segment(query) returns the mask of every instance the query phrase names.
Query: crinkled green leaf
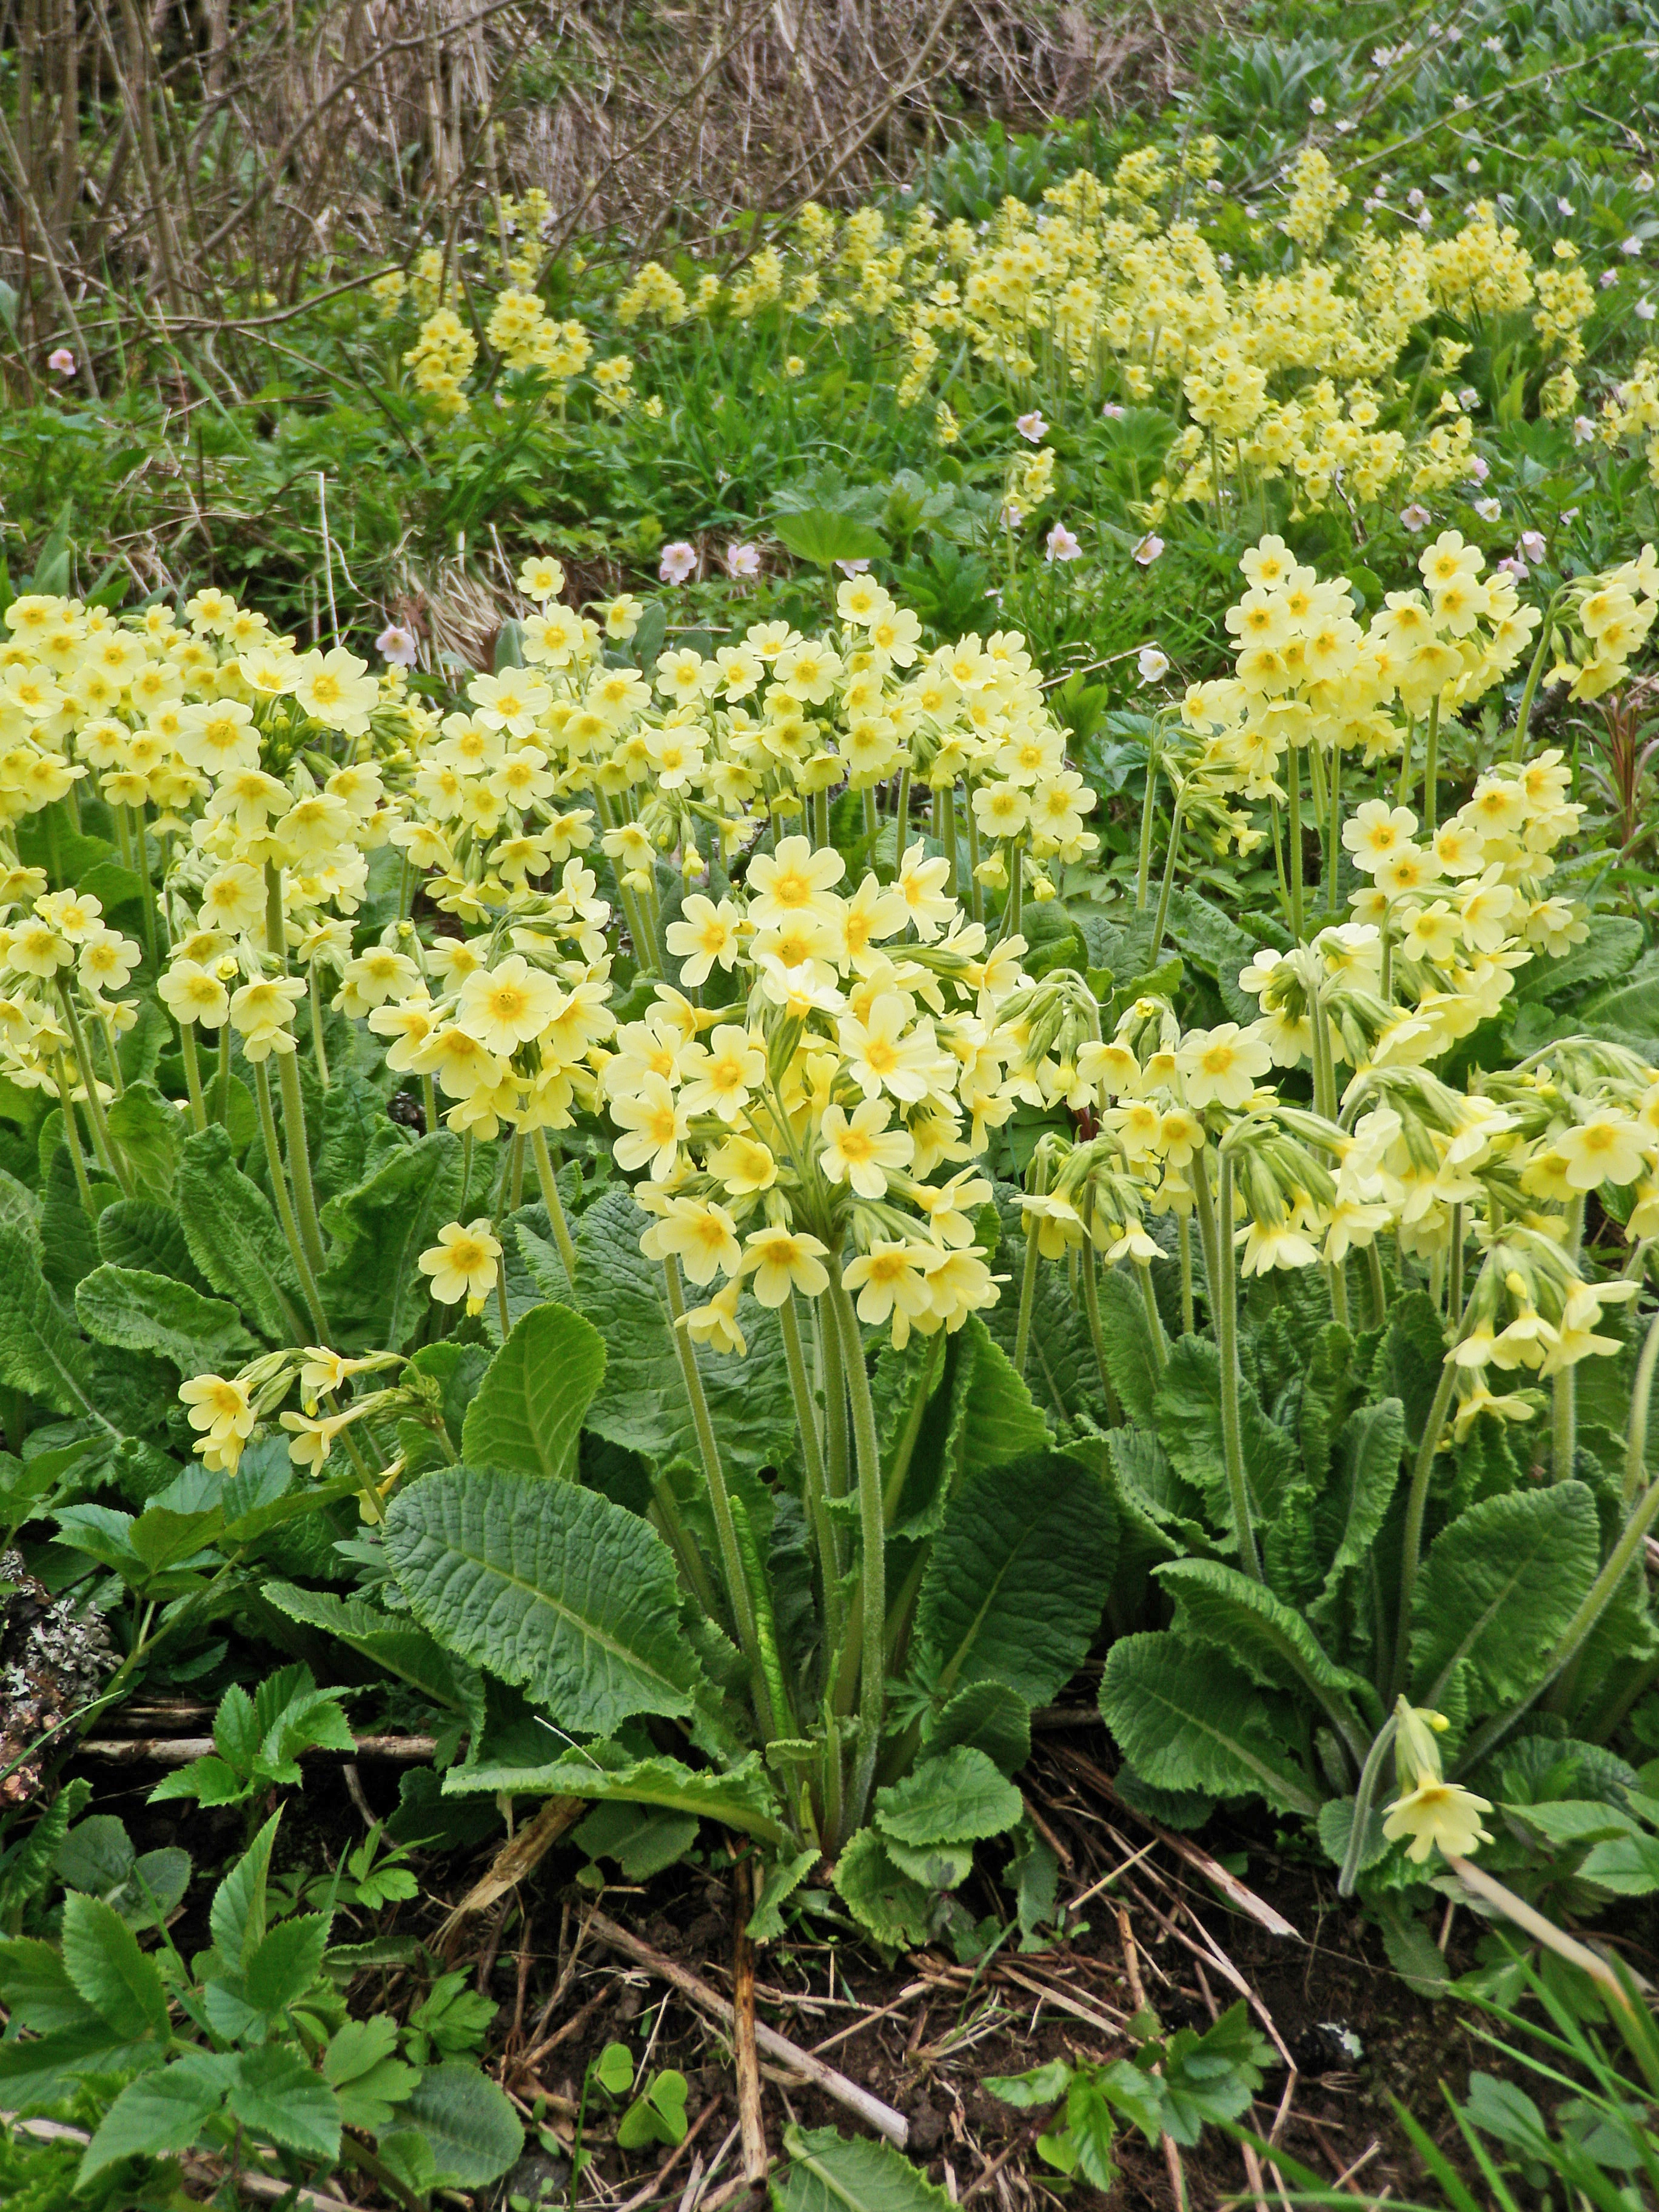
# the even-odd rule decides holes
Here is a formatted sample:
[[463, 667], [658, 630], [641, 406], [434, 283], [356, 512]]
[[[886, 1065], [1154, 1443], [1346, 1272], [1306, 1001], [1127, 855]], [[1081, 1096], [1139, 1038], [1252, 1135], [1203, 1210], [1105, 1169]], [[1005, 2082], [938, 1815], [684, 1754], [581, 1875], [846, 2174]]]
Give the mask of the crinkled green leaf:
[[460, 1468], [426, 1477], [397, 1497], [387, 1515], [385, 1547], [416, 1618], [442, 1644], [526, 1689], [574, 1733], [605, 1735], [636, 1712], [684, 1717], [691, 1712], [701, 1669], [680, 1632], [678, 1587], [673, 1556], [649, 1523], [584, 1487]]
[[264, 1598], [289, 1618], [336, 1638], [379, 1667], [406, 1681], [433, 1702], [466, 1714], [475, 1728], [482, 1726], [482, 1693], [476, 1669], [458, 1654], [442, 1648], [421, 1626], [404, 1614], [385, 1612], [362, 1597], [346, 1597], [277, 1582], [262, 1586]]
[[1522, 1696], [1538, 1681], [1553, 1646], [1589, 1590], [1600, 1566], [1599, 1525], [1594, 1498], [1584, 1484], [1570, 1480], [1533, 1491], [1498, 1495], [1471, 1508], [1441, 1533], [1427, 1553], [1414, 1593], [1411, 1646], [1411, 1677], [1420, 1698], [1432, 1704], [1444, 1678], [1459, 1664], [1467, 1668], [1483, 1692], [1478, 1709], [1486, 1711]]
[[235, 2061], [229, 2057], [194, 2051], [161, 2069], [146, 2073], [122, 2090], [107, 2109], [82, 2160], [77, 2178], [82, 2185], [108, 2166], [130, 2156], [162, 2157], [183, 2153], [196, 2142], [204, 2124], [222, 2108]]
[[941, 1661], [940, 1686], [950, 1689], [980, 1679], [1001, 1681], [1035, 1706], [1050, 1699], [1084, 1658], [1100, 1616], [1111, 1571], [1116, 1524], [1110, 1497], [1097, 1474], [1052, 1451], [969, 1475], [952, 1498], [924, 1575], [917, 1612], [918, 1632]]
[[[1231, 1515], [1223, 1447], [1220, 1357], [1217, 1347], [1206, 1339], [1186, 1334], [1172, 1346], [1156, 1398], [1156, 1422], [1159, 1438], [1179, 1474], [1204, 1497], [1208, 1521], [1218, 1530], [1231, 1530]], [[1245, 1475], [1255, 1512], [1262, 1522], [1272, 1522], [1295, 1472], [1297, 1455], [1292, 1440], [1267, 1417], [1249, 1380], [1241, 1376], [1239, 1392], [1240, 1429]]]
[[1266, 1719], [1261, 1692], [1213, 1649], [1195, 1648], [1173, 1634], [1163, 1632], [1121, 1638], [1109, 1653], [1099, 1694], [1102, 1712], [1125, 1756], [1154, 1788], [1217, 1796], [1261, 1795], [1277, 1808], [1316, 1816], [1320, 1800], [1289, 1751], [1273, 1735]]
[[386, 1158], [365, 1182], [327, 1201], [321, 1211], [322, 1225], [333, 1246], [320, 1288], [336, 1332], [335, 1341], [401, 1351], [406, 1346], [430, 1303], [428, 1279], [416, 1267], [420, 1252], [437, 1243], [439, 1230], [460, 1215], [463, 1201], [463, 1145], [453, 1133], [439, 1129]]
[[792, 2123], [784, 2131], [785, 2161], [771, 2176], [772, 2202], [777, 2212], [939, 2212], [951, 2200], [890, 2143], [864, 2138], [844, 2138], [832, 2129], [805, 2130]]
[[301, 1344], [310, 1340], [293, 1261], [271, 1204], [256, 1185], [235, 1167], [227, 1132], [216, 1123], [185, 1141], [175, 1182], [176, 1201], [191, 1258], [210, 1285], [236, 1305], [245, 1321], [272, 1343]]
[[490, 1364], [466, 1412], [462, 1439], [464, 1459], [473, 1467], [534, 1476], [563, 1479], [573, 1474], [584, 1416], [605, 1371], [605, 1347], [592, 1324], [566, 1306], [549, 1303], [534, 1308], [520, 1320]]
[[166, 1101], [152, 1082], [143, 1080], [131, 1084], [106, 1109], [109, 1131], [132, 1173], [140, 1195], [166, 1203], [173, 1195], [184, 1129], [179, 1109]]
[[463, 2189], [483, 2189], [511, 2167], [523, 2148], [523, 2130], [507, 2095], [475, 2066], [453, 2061], [426, 2071], [400, 2115], [419, 2130], [433, 2152], [440, 2180]]
[[171, 1362], [184, 1376], [233, 1367], [254, 1348], [233, 1304], [203, 1296], [182, 1283], [163, 1275], [105, 1264], [93, 1270], [77, 1285], [75, 1296], [76, 1314], [87, 1334], [104, 1343], [126, 1351], [151, 1352]]
[[923, 1761], [908, 1777], [878, 1791], [873, 1811], [874, 1824], [888, 1838], [914, 1847], [969, 1844], [1005, 1832], [1023, 1817], [1024, 1808], [1020, 1792], [1003, 1776], [986, 1753], [961, 1744]]
[[781, 1820], [775, 1788], [757, 1753], [750, 1753], [726, 1769], [693, 1769], [665, 1755], [631, 1760], [613, 1745], [598, 1744], [573, 1749], [544, 1766], [526, 1767], [483, 1762], [450, 1769], [445, 1778], [445, 1796], [482, 1790], [499, 1794], [548, 1794], [641, 1803], [696, 1815], [779, 1844], [792, 1840]]
[[927, 1942], [931, 1935], [934, 1900], [931, 1893], [895, 1865], [879, 1834], [872, 1827], [859, 1830], [842, 1851], [834, 1869], [835, 1887], [856, 1921], [881, 1942], [893, 1948], [910, 1948]]
[[118, 1432], [99, 1406], [90, 1358], [76, 1328], [45, 1278], [36, 1239], [13, 1220], [0, 1223], [0, 1379], [66, 1416], [90, 1419], [111, 1436]]

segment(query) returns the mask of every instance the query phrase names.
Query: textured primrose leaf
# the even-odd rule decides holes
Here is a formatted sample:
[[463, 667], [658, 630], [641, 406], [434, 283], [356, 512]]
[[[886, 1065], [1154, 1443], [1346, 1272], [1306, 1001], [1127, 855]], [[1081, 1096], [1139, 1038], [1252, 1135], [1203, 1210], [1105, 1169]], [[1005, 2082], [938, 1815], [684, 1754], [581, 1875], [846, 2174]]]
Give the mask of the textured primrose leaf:
[[895, 1865], [880, 1835], [872, 1827], [859, 1831], [842, 1851], [834, 1870], [835, 1887], [854, 1918], [879, 1942], [895, 1948], [910, 1948], [929, 1941], [934, 1901], [931, 1893]]
[[983, 1680], [999, 1680], [1035, 1706], [1050, 1699], [1085, 1657], [1103, 1604], [1115, 1549], [1116, 1518], [1109, 1494], [1097, 1475], [1060, 1454], [1049, 1451], [969, 1474], [951, 1500], [924, 1574], [918, 1605], [918, 1634], [941, 1660], [941, 1681], [953, 1687]]
[[216, 1123], [185, 1141], [174, 1185], [179, 1216], [191, 1261], [212, 1288], [233, 1302], [250, 1324], [271, 1342], [291, 1344], [309, 1340], [300, 1315], [303, 1308], [293, 1262], [272, 1206], [258, 1187], [235, 1167], [226, 1131]]
[[605, 1735], [635, 1713], [688, 1717], [701, 1672], [680, 1632], [678, 1592], [673, 1556], [648, 1523], [598, 1494], [570, 1483], [550, 1483], [460, 1468], [424, 1478], [396, 1498], [387, 1516], [385, 1546], [416, 1617], [442, 1644], [531, 1692], [567, 1730]]
[[433, 1702], [469, 1715], [475, 1730], [482, 1726], [482, 1690], [475, 1670], [456, 1654], [443, 1650], [423, 1628], [404, 1614], [386, 1613], [360, 1596], [343, 1596], [278, 1582], [262, 1586], [264, 1597], [288, 1617], [341, 1641], [361, 1656], [409, 1683]]
[[465, 2189], [483, 2189], [511, 2167], [523, 2148], [523, 2131], [507, 2096], [477, 2067], [457, 2061], [428, 2069], [398, 2117], [417, 2128], [434, 2154], [439, 2179], [447, 2185]]
[[1154, 1571], [1178, 1603], [1177, 1631], [1201, 1644], [1230, 1652], [1245, 1671], [1266, 1686], [1289, 1688], [1305, 1686], [1343, 1695], [1361, 1687], [1358, 1678], [1333, 1663], [1300, 1615], [1253, 1577], [1218, 1560], [1195, 1559], [1168, 1563]]
[[601, 1743], [579, 1747], [544, 1765], [531, 1767], [479, 1762], [451, 1768], [445, 1778], [445, 1796], [470, 1793], [562, 1795], [606, 1802], [640, 1803], [708, 1819], [775, 1844], [793, 1840], [781, 1820], [776, 1791], [757, 1753], [751, 1753], [726, 1768], [693, 1769], [666, 1755], [633, 1759], [614, 1745]]
[[548, 1304], [535, 1307], [520, 1320], [487, 1370], [465, 1415], [462, 1437], [463, 1455], [468, 1465], [538, 1477], [568, 1478], [573, 1474], [584, 1416], [605, 1371], [605, 1342], [590, 1322], [564, 1305]]
[[117, 1432], [96, 1404], [91, 1361], [73, 1322], [46, 1281], [34, 1237], [15, 1221], [0, 1222], [0, 1379], [37, 1399], [64, 1416], [94, 1419], [108, 1435]]
[[[1217, 1347], [1206, 1339], [1187, 1334], [1172, 1346], [1156, 1396], [1156, 1423], [1159, 1437], [1177, 1472], [1205, 1498], [1207, 1519], [1218, 1529], [1232, 1528], [1223, 1447], [1220, 1358]], [[1267, 1416], [1249, 1381], [1241, 1376], [1239, 1395], [1241, 1437], [1245, 1476], [1255, 1514], [1263, 1522], [1273, 1520], [1295, 1474], [1297, 1457], [1293, 1441]]]
[[1022, 1818], [1025, 1808], [1019, 1791], [1003, 1776], [986, 1753], [963, 1744], [925, 1759], [911, 1774], [877, 1792], [873, 1824], [893, 1842], [914, 1847], [969, 1844], [1005, 1832]]
[[1432, 1704], [1444, 1677], [1462, 1663], [1485, 1694], [1473, 1702], [1476, 1711], [1488, 1711], [1522, 1696], [1539, 1680], [1553, 1644], [1577, 1611], [1600, 1567], [1599, 1522], [1593, 1494], [1584, 1484], [1569, 1480], [1544, 1489], [1500, 1494], [1470, 1508], [1443, 1530], [1427, 1553], [1414, 1593], [1411, 1646], [1412, 1678], [1419, 1700]]
[[806, 2131], [792, 2124], [784, 2133], [785, 2164], [774, 2171], [770, 2185], [775, 2212], [939, 2212], [951, 2201], [891, 2144], [870, 2139], [843, 2139], [833, 2128]]
[[237, 1363], [254, 1348], [234, 1307], [223, 1301], [204, 1297], [183, 1283], [157, 1273], [106, 1264], [93, 1270], [77, 1285], [75, 1296], [76, 1314], [87, 1334], [118, 1349], [153, 1353], [169, 1361], [186, 1376]]
[[1107, 1661], [1099, 1698], [1102, 1712], [1126, 1758], [1154, 1788], [1214, 1796], [1261, 1795], [1277, 1808], [1316, 1816], [1320, 1800], [1289, 1751], [1270, 1731], [1260, 1691], [1219, 1652], [1167, 1632], [1134, 1635], [1117, 1641]]

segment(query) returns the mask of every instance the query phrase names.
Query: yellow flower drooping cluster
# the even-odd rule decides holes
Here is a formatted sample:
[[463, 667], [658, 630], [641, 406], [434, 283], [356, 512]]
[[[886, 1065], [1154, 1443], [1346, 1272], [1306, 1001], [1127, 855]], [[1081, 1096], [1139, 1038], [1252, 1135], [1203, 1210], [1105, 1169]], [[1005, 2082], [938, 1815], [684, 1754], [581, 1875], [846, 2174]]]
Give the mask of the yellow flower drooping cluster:
[[[973, 1221], [992, 1189], [968, 1164], [1015, 1106], [1000, 1010], [1019, 988], [1024, 939], [1006, 936], [994, 945], [946, 892], [946, 861], [913, 843], [888, 884], [869, 872], [848, 890], [843, 858], [797, 834], [750, 859], [740, 896], [693, 899], [666, 933], [684, 988], [661, 985], [644, 1017], [621, 1027], [603, 1077], [618, 1161], [653, 1220], [641, 1241], [648, 1258], [673, 1261], [699, 1287], [725, 1281], [686, 1322], [693, 1335], [723, 1350], [744, 1350], [737, 1301], [745, 1279], [765, 1306], [823, 1291], [835, 1255], [864, 1322], [888, 1326], [901, 1349], [912, 1331], [953, 1330], [997, 1294]], [[702, 1007], [690, 997], [719, 969], [736, 995]]]

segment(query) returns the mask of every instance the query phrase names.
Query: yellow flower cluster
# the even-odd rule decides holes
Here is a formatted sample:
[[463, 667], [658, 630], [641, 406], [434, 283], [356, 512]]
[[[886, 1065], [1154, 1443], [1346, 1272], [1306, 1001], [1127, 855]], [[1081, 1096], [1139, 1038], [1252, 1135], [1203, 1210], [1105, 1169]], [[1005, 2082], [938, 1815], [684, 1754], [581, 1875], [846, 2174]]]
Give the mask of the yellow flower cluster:
[[416, 343], [404, 356], [404, 365], [411, 370], [415, 387], [430, 402], [436, 415], [447, 420], [466, 415], [470, 404], [463, 385], [477, 356], [477, 340], [452, 307], [435, 308], [424, 322]]

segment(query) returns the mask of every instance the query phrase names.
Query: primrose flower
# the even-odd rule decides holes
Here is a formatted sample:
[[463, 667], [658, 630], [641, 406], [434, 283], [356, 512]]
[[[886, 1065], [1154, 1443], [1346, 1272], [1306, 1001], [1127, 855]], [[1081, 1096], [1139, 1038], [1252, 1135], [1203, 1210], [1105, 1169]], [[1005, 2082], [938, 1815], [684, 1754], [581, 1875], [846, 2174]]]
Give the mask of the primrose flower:
[[502, 1247], [491, 1232], [491, 1220], [483, 1216], [464, 1227], [459, 1221], [448, 1223], [438, 1232], [438, 1243], [420, 1254], [416, 1266], [430, 1278], [431, 1296], [441, 1304], [455, 1304], [465, 1297], [470, 1311], [476, 1311], [495, 1285]]
[[1491, 1802], [1460, 1785], [1436, 1778], [1426, 1778], [1387, 1807], [1382, 1834], [1390, 1842], [1410, 1837], [1407, 1856], [1414, 1863], [1422, 1864], [1437, 1848], [1443, 1856], [1468, 1857], [1480, 1844], [1493, 1840], [1480, 1823], [1480, 1815], [1492, 1809]]

